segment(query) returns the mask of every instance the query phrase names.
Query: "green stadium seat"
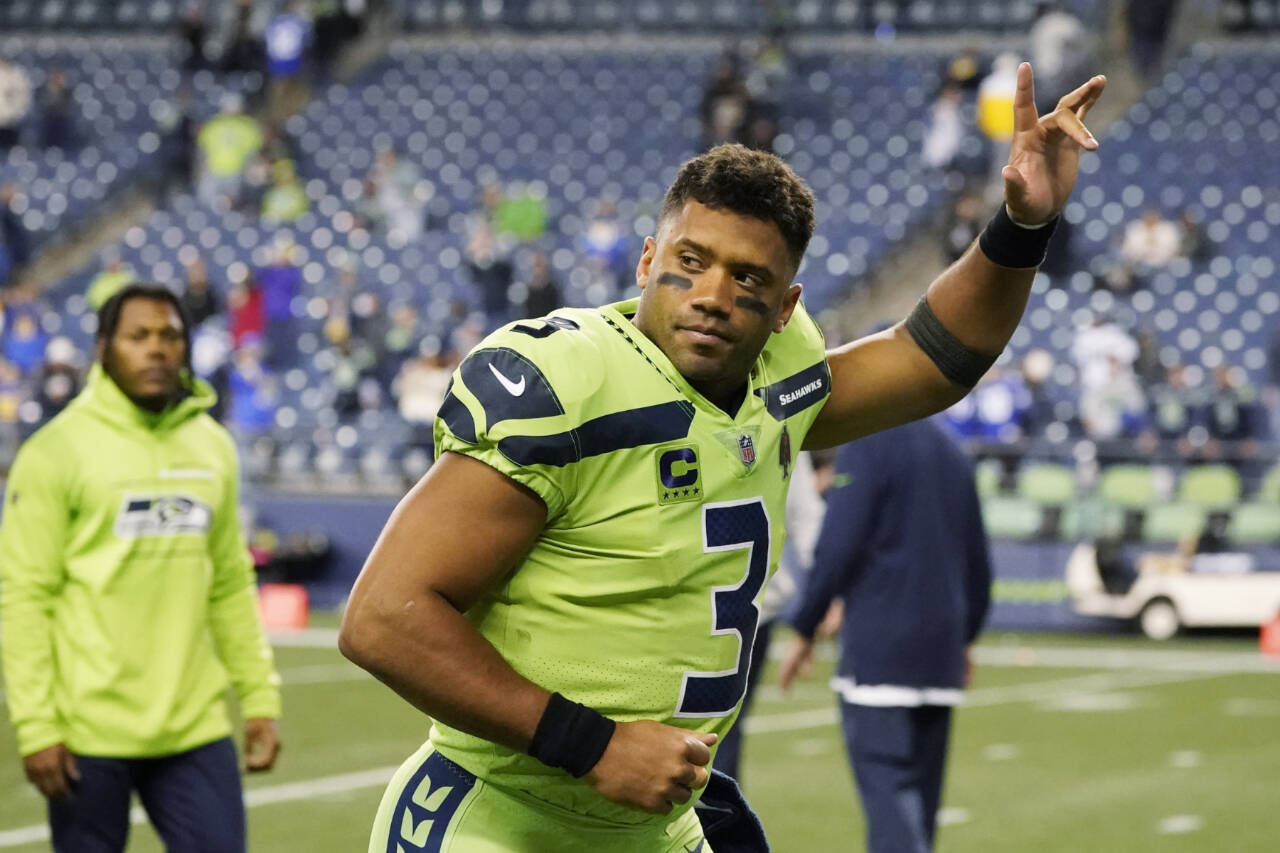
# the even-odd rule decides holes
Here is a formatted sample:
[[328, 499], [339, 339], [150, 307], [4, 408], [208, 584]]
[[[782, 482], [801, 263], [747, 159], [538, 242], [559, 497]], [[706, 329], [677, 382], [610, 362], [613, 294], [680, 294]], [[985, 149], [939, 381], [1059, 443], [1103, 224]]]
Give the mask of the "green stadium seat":
[[988, 535], [994, 538], [1023, 540], [1034, 539], [1040, 531], [1042, 519], [1042, 508], [1031, 502], [1015, 497], [990, 496], [983, 499], [982, 506], [983, 519]]
[[1111, 538], [1120, 536], [1124, 529], [1125, 515], [1122, 509], [1094, 499], [1090, 499], [1065, 505], [1058, 534], [1063, 541], [1086, 542], [1104, 537]]
[[1176, 502], [1152, 506], [1147, 509], [1142, 528], [1142, 535], [1144, 540], [1155, 542], [1174, 542], [1190, 537], [1198, 537], [1204, 529], [1208, 514], [1206, 508], [1197, 504]]
[[1002, 475], [1002, 467], [998, 460], [992, 459], [985, 459], [978, 462], [974, 468], [975, 484], [979, 495], [983, 497], [999, 494]]
[[1280, 504], [1280, 464], [1276, 464], [1264, 477], [1258, 495], [1258, 500], [1269, 503]]
[[1130, 464], [1110, 466], [1102, 471], [1097, 488], [1098, 496], [1115, 505], [1131, 508], [1142, 508], [1154, 502], [1156, 498], [1155, 471], [1149, 466]]
[[1280, 544], [1280, 505], [1267, 503], [1245, 503], [1236, 507], [1232, 513], [1227, 528], [1228, 539], [1233, 543], [1242, 545], [1257, 544]]
[[1203, 465], [1189, 468], [1183, 475], [1179, 486], [1178, 501], [1208, 507], [1229, 507], [1239, 502], [1242, 490], [1241, 478], [1233, 468], [1225, 465]]
[[1017, 493], [1022, 497], [1040, 504], [1062, 505], [1068, 503], [1074, 498], [1076, 490], [1075, 477], [1071, 469], [1062, 465], [1042, 463], [1026, 465], [1019, 471]]

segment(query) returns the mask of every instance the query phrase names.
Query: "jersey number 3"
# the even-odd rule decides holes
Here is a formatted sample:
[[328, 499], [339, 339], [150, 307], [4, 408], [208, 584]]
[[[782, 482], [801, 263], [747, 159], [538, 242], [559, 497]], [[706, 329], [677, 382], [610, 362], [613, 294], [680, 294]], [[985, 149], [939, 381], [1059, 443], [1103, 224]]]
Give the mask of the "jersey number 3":
[[760, 612], [754, 602], [766, 579], [770, 549], [770, 529], [768, 513], [760, 497], [747, 500], [704, 505], [703, 512], [704, 553], [746, 549], [747, 567], [743, 578], [733, 586], [714, 587], [711, 594], [712, 636], [736, 635], [739, 645], [736, 668], [719, 672], [685, 672], [680, 697], [675, 716], [686, 718], [705, 718], [726, 716], [734, 710], [744, 694]]

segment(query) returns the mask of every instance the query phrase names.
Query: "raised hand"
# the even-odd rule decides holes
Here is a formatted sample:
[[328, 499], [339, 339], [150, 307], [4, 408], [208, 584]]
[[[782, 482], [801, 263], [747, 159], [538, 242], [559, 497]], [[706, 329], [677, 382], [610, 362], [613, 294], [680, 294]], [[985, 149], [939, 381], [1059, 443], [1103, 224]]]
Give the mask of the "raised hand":
[[655, 814], [669, 814], [674, 804], [688, 802], [694, 791], [705, 787], [709, 777], [710, 748], [719, 738], [713, 734], [702, 734], [652, 721], [619, 722], [600, 761], [583, 778], [596, 791], [611, 801]]
[[1106, 78], [1099, 74], [1060, 99], [1055, 110], [1040, 118], [1035, 109], [1033, 74], [1030, 64], [1024, 62], [1018, 67], [1014, 111], [1014, 130], [1009, 161], [1001, 173], [1005, 187], [1005, 200], [1012, 218], [1023, 225], [1035, 225], [1050, 221], [1065, 205], [1077, 179], [1080, 149], [1095, 150], [1099, 144], [1084, 124], [1085, 117], [1106, 86]]

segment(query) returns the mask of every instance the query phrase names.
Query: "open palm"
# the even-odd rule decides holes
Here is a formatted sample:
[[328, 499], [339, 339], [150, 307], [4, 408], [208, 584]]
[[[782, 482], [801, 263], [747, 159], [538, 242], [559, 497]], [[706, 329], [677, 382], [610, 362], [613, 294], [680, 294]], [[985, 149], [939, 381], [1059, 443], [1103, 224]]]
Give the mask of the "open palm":
[[1099, 144], [1082, 121], [1105, 88], [1106, 78], [1099, 74], [1060, 99], [1056, 108], [1041, 118], [1035, 109], [1033, 76], [1030, 64], [1024, 62], [1017, 71], [1017, 86], [1014, 103], [1014, 129], [1009, 162], [1001, 172], [1005, 185], [1005, 200], [1013, 219], [1028, 226], [1047, 222], [1059, 213], [1069, 197], [1076, 180], [1081, 149], [1095, 150]]

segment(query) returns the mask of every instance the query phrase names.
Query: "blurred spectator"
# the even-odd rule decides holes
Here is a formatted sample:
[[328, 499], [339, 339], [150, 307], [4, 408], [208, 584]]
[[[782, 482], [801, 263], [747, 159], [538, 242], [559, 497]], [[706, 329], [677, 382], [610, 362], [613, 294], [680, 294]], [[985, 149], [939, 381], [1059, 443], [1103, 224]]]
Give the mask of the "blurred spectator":
[[291, 260], [295, 250], [293, 244], [286, 239], [278, 239], [268, 256], [268, 262], [253, 273], [263, 292], [263, 306], [267, 337], [269, 343], [268, 356], [271, 364], [279, 364], [279, 353], [289, 347], [296, 338], [298, 331], [292, 307], [302, 288], [302, 272]]
[[611, 199], [603, 198], [597, 201], [594, 212], [583, 231], [581, 239], [582, 253], [593, 278], [606, 282], [610, 296], [617, 293], [631, 273], [628, 252], [628, 232], [618, 215], [615, 203]]
[[1130, 56], [1135, 71], [1148, 83], [1152, 81], [1161, 68], [1167, 39], [1178, 5], [1178, 0], [1128, 0], [1126, 7], [1126, 19]]
[[983, 213], [982, 201], [979, 195], [967, 194], [959, 198], [953, 206], [946, 225], [944, 244], [947, 262], [952, 263], [962, 256], [979, 234], [986, 223]]
[[427, 448], [433, 447], [432, 430], [433, 422], [447, 391], [456, 360], [440, 352], [409, 359], [403, 365], [393, 385], [393, 389], [400, 415], [410, 426], [409, 445]]
[[423, 231], [424, 207], [419, 194], [419, 185], [422, 180], [421, 172], [410, 160], [399, 158], [394, 149], [388, 147], [381, 150], [366, 180], [364, 212], [372, 227], [385, 229], [395, 242], [405, 245], [419, 237]]
[[[376, 377], [372, 373], [377, 360], [370, 346], [361, 338], [351, 336], [337, 344], [335, 363], [330, 377], [335, 391], [333, 407], [340, 417], [351, 417], [368, 407], [370, 382], [373, 388], [377, 387]], [[380, 401], [373, 401], [375, 409]]]
[[1091, 322], [1078, 330], [1072, 346], [1072, 354], [1079, 371], [1081, 421], [1087, 435], [1094, 439], [1111, 439], [1136, 430], [1146, 409], [1146, 402], [1135, 376], [1133, 366], [1138, 354], [1137, 342], [1117, 324], [1097, 314]]
[[262, 349], [256, 344], [250, 343], [235, 351], [229, 378], [229, 426], [238, 438], [250, 438], [266, 433], [273, 426], [276, 409], [278, 405], [278, 387], [274, 377], [267, 372], [262, 360]]
[[336, 345], [348, 339], [352, 332], [351, 307], [358, 285], [354, 270], [350, 265], [339, 266], [337, 286], [327, 300], [327, 310], [323, 330], [325, 338], [329, 343]]
[[194, 185], [196, 177], [196, 125], [193, 115], [191, 90], [185, 85], [179, 89], [173, 101], [157, 101], [152, 107], [160, 137], [160, 148], [158, 154], [160, 173], [155, 180], [157, 195], [157, 206], [164, 206], [174, 192], [187, 192]]
[[78, 392], [81, 377], [78, 365], [79, 355], [69, 338], [58, 336], [49, 341], [36, 385], [36, 400], [40, 406], [42, 419], [51, 418], [63, 409]]
[[6, 323], [1, 350], [5, 360], [14, 366], [24, 375], [33, 375], [43, 361], [48, 338], [42, 327], [34, 305], [27, 303], [16, 306], [10, 306], [6, 311]]
[[494, 329], [510, 320], [511, 307], [508, 294], [513, 280], [513, 266], [510, 259], [499, 253], [499, 244], [488, 227], [480, 227], [474, 231], [466, 248], [467, 267], [472, 281], [477, 288], [486, 318], [487, 328]]
[[16, 194], [14, 184], [0, 184], [0, 285], [4, 285], [11, 279], [15, 279], [30, 258], [30, 247], [27, 231], [21, 220], [12, 210], [12, 203]]
[[1202, 224], [1189, 209], [1183, 211], [1177, 223], [1180, 233], [1180, 237], [1178, 255], [1193, 262], [1200, 262], [1205, 260], [1209, 257], [1211, 247], [1209, 239]]
[[229, 327], [233, 349], [238, 350], [251, 343], [262, 341], [266, 330], [263, 293], [256, 283], [244, 276], [231, 283], [227, 296]]
[[1056, 2], [1038, 2], [1036, 10], [1036, 18], [1029, 32], [1030, 61], [1035, 72], [1035, 90], [1037, 111], [1042, 115], [1052, 111], [1061, 97], [1075, 88], [1080, 81], [1088, 78], [1093, 62], [1090, 36], [1083, 24], [1076, 16]]
[[382, 355], [377, 366], [378, 379], [388, 392], [392, 392], [395, 378], [404, 362], [411, 356], [419, 345], [421, 334], [418, 311], [412, 302], [401, 302], [395, 305], [390, 312], [390, 322], [383, 336], [381, 348]]
[[12, 460], [20, 438], [18, 425], [21, 407], [27, 398], [27, 389], [22, 380], [21, 374], [17, 367], [0, 358], [0, 452], [5, 460]]
[[252, 26], [253, 0], [236, 0], [230, 34], [222, 59], [223, 70], [246, 72], [257, 71], [263, 68], [263, 52], [260, 42], [254, 35]]
[[1157, 438], [1164, 440], [1184, 440], [1193, 423], [1193, 413], [1201, 406], [1200, 395], [1188, 384], [1186, 369], [1181, 363], [1167, 366], [1164, 380], [1148, 388], [1150, 404], [1149, 415], [1149, 431]]
[[198, 256], [185, 266], [186, 282], [180, 299], [193, 329], [219, 313], [220, 307], [217, 295], [209, 284], [206, 267], [202, 258]]
[[553, 277], [549, 260], [544, 253], [538, 252], [533, 255], [524, 304], [520, 312], [523, 317], [535, 318], [545, 316], [563, 305], [559, 286]]
[[984, 61], [982, 51], [975, 47], [967, 47], [949, 61], [945, 71], [945, 79], [947, 84], [953, 84], [959, 87], [963, 92], [971, 94], [976, 93], [984, 76]]
[[270, 79], [269, 112], [277, 118], [290, 114], [305, 101], [307, 88], [304, 73], [305, 58], [312, 40], [312, 25], [301, 2], [289, 0], [282, 11], [270, 20], [264, 32], [267, 72]]
[[32, 87], [29, 77], [23, 68], [0, 58], [0, 151], [16, 145], [19, 141], [22, 125], [31, 107], [32, 95]]
[[205, 42], [208, 32], [204, 4], [201, 0], [193, 0], [186, 4], [179, 20], [178, 31], [181, 41], [188, 47], [183, 62], [183, 69], [191, 72], [207, 68], [208, 62], [205, 52]]
[[1220, 365], [1213, 370], [1213, 385], [1206, 396], [1205, 423], [1211, 438], [1220, 441], [1243, 441], [1255, 436], [1250, 416], [1255, 398], [1255, 392], [1244, 379], [1244, 374], [1225, 365]]
[[109, 254], [105, 262], [104, 268], [90, 280], [86, 292], [86, 301], [89, 307], [96, 311], [112, 296], [121, 289], [137, 279], [135, 272], [123, 262], [117, 254]]
[[992, 150], [990, 163], [992, 176], [990, 183], [992, 193], [998, 188], [1002, 191], [1001, 170], [1007, 162], [1014, 130], [1013, 117], [1013, 103], [1017, 85], [1017, 70], [1020, 63], [1014, 54], [1003, 53], [996, 57], [991, 71], [982, 81], [978, 89], [977, 104], [977, 123], [979, 128], [991, 142]]
[[1020, 368], [1026, 391], [1026, 407], [1022, 414], [1022, 429], [1028, 437], [1035, 438], [1043, 436], [1050, 425], [1058, 420], [1055, 413], [1053, 401], [1048, 390], [1048, 381], [1054, 368], [1054, 358], [1047, 350], [1038, 348], [1029, 351], [1023, 359]]
[[73, 112], [73, 101], [72, 92], [63, 69], [59, 67], [52, 67], [49, 72], [40, 97], [40, 145], [45, 148], [58, 148], [66, 151], [76, 144], [76, 124]]
[[351, 323], [352, 337], [364, 342], [371, 350], [376, 361], [382, 361], [386, 356], [386, 339], [390, 328], [390, 324], [383, 307], [382, 299], [378, 292], [371, 289], [363, 289], [354, 295], [351, 302]]
[[957, 84], [947, 83], [943, 87], [932, 107], [930, 125], [923, 142], [922, 159], [929, 168], [948, 169], [958, 153], [966, 135], [965, 119], [963, 113], [964, 99], [963, 92]]
[[263, 146], [264, 138], [257, 121], [243, 112], [243, 97], [233, 94], [224, 96], [220, 112], [204, 124], [196, 136], [200, 157], [200, 175], [197, 191], [202, 202], [209, 206], [222, 205], [233, 208], [238, 202], [242, 188], [244, 172], [250, 160]]
[[1167, 375], [1165, 367], [1161, 360], [1159, 352], [1159, 342], [1155, 333], [1149, 329], [1139, 329], [1134, 336], [1137, 346], [1137, 353], [1134, 363], [1135, 373], [1141, 385], [1145, 388], [1151, 387], [1165, 380]]
[[1132, 222], [1126, 227], [1120, 251], [1122, 259], [1131, 266], [1140, 265], [1150, 268], [1158, 268], [1166, 265], [1178, 256], [1181, 244], [1178, 226], [1166, 219], [1154, 208], [1149, 208], [1144, 211], [1142, 218]]
[[704, 146], [709, 147], [725, 142], [742, 142], [747, 122], [750, 95], [739, 73], [739, 60], [733, 52], [726, 51], [717, 60], [702, 99], [700, 112], [703, 128]]
[[307, 213], [309, 206], [309, 199], [298, 178], [292, 160], [282, 159], [277, 161], [271, 166], [272, 183], [264, 195], [261, 204], [261, 217], [264, 223], [269, 224], [292, 223]]

